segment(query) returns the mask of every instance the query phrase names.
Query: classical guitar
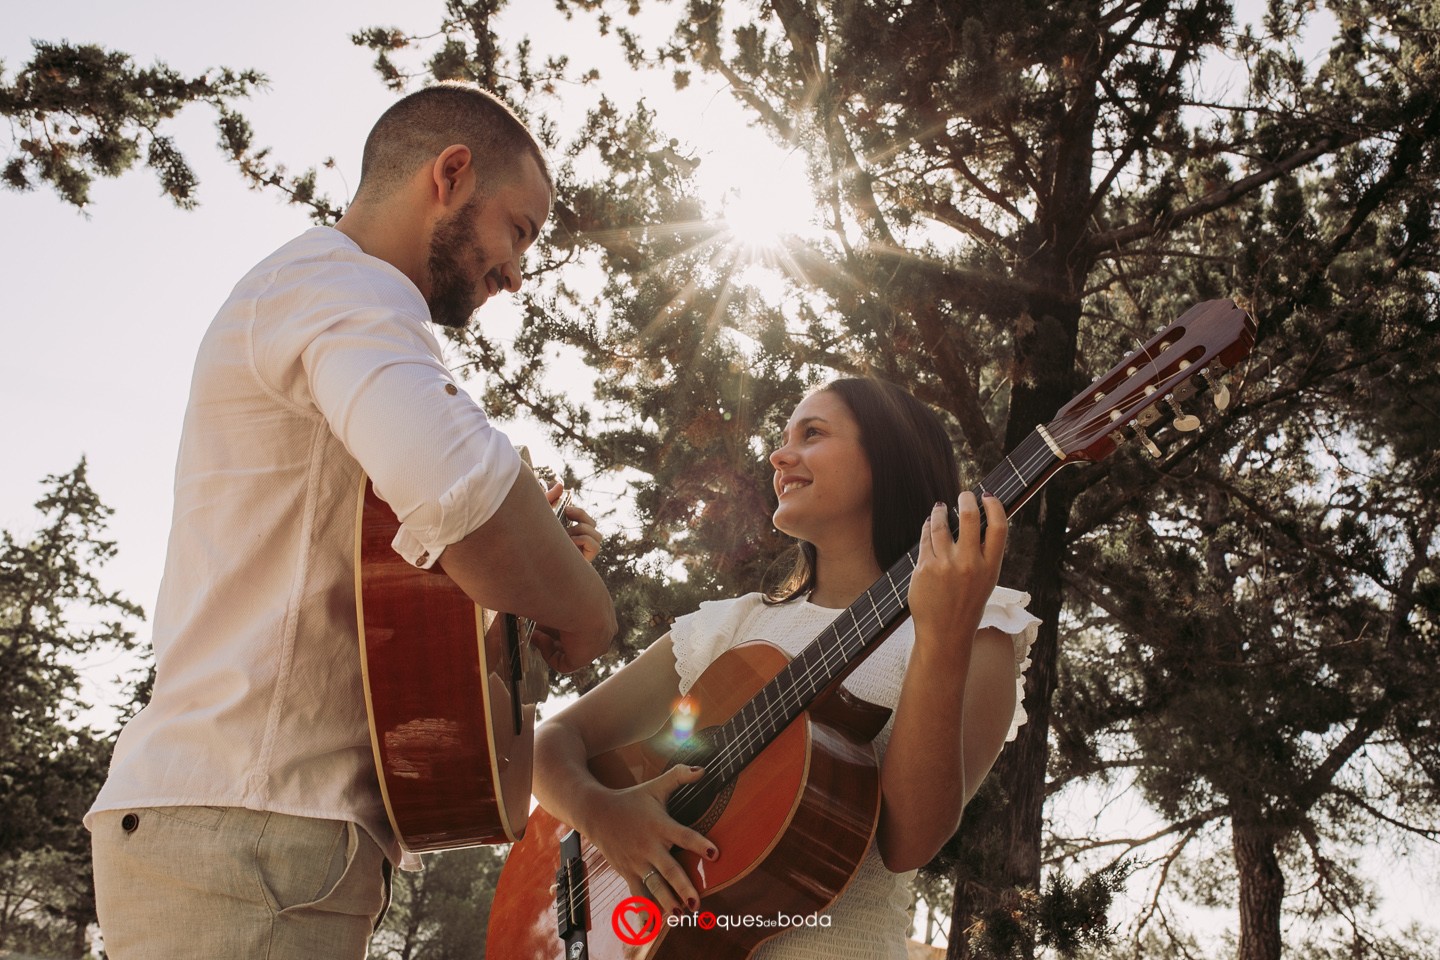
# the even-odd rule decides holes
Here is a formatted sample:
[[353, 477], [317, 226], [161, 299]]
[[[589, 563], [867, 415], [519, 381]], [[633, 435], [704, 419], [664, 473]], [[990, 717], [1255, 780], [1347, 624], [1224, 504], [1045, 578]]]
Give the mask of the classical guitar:
[[[400, 524], [391, 509], [375, 493], [368, 478], [362, 481], [358, 502], [356, 545], [356, 590], [359, 643], [370, 732], [384, 804], [398, 840], [407, 851], [422, 852], [517, 840], [523, 835], [529, 813], [535, 709], [548, 690], [548, 667], [529, 643], [534, 624], [529, 620], [479, 607], [443, 572], [419, 569], [402, 559], [390, 546]], [[567, 492], [554, 509], [561, 518], [569, 500]]]
[[[669, 925], [634, 901], [626, 884], [591, 844], [538, 807], [523, 840], [513, 847], [498, 883], [487, 938], [487, 956], [568, 960], [744, 958], [781, 928], [745, 925], [740, 918], [806, 915], [823, 910], [843, 891], [871, 844], [878, 820], [881, 788], [872, 740], [890, 711], [850, 698], [839, 682], [909, 614], [905, 597], [918, 555], [918, 544], [792, 660], [764, 641], [745, 642], [718, 657], [701, 675], [681, 705], [704, 705], [694, 732], [677, 749], [672, 729], [688, 729], [692, 716], [675, 716], [651, 738], [593, 758], [589, 765], [601, 783], [618, 788], [649, 780], [678, 762], [705, 766], [703, 778], [676, 790], [668, 801], [669, 814], [714, 839], [724, 855], [712, 864], [681, 850], [677, 856], [703, 897], [703, 910], [738, 922]], [[1132, 433], [1154, 454], [1161, 452], [1148, 431], [1169, 414], [1178, 433], [1194, 430], [1200, 422], [1178, 406], [1206, 382], [1219, 409], [1231, 401], [1221, 374], [1247, 355], [1254, 342], [1255, 322], [1230, 300], [1202, 302], [1125, 359], [1028, 436], [980, 485], [1013, 512], [1064, 465], [1101, 459]]]

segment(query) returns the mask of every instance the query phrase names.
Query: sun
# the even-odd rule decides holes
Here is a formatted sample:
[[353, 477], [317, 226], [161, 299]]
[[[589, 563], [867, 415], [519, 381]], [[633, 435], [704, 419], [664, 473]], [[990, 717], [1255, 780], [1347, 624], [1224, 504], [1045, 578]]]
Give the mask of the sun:
[[816, 207], [811, 185], [803, 169], [803, 155], [796, 151], [786, 152], [767, 140], [757, 144], [751, 140], [714, 158], [708, 170], [719, 193], [720, 220], [736, 245], [759, 251], [779, 249], [786, 238], [811, 233], [816, 216]]

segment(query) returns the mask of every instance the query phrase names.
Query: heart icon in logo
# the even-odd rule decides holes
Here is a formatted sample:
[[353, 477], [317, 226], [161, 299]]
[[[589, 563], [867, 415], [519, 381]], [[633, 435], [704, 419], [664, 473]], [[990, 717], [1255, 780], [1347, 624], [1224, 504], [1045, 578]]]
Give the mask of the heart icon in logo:
[[612, 928], [618, 938], [624, 943], [630, 945], [643, 945], [655, 939], [659, 934], [661, 917], [659, 907], [647, 898], [635, 896], [622, 901], [616, 906], [612, 914]]

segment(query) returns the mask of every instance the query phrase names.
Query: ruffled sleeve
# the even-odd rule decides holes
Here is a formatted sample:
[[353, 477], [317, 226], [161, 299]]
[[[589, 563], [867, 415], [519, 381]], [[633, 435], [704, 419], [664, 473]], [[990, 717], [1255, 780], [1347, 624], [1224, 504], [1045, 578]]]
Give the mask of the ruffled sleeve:
[[991, 594], [979, 628], [994, 627], [1011, 636], [1014, 648], [1017, 693], [1015, 710], [1006, 740], [1011, 741], [1017, 736], [1019, 728], [1028, 718], [1023, 706], [1024, 684], [1024, 672], [1031, 664], [1029, 653], [1037, 634], [1040, 620], [1026, 609], [1031, 597], [1025, 592], [997, 586]]
[[699, 609], [676, 619], [670, 631], [681, 695], [685, 694], [705, 669], [719, 656], [731, 647], [743, 636], [746, 623], [763, 607], [762, 594], [752, 593], [735, 598], [701, 603]]

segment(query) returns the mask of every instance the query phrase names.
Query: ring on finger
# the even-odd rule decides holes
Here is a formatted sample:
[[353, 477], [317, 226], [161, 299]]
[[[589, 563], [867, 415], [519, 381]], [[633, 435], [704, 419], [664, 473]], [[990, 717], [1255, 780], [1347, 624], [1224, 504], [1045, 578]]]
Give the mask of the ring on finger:
[[642, 879], [642, 886], [648, 890], [648, 883], [651, 877], [656, 876], [659, 872], [657, 867], [649, 871]]

